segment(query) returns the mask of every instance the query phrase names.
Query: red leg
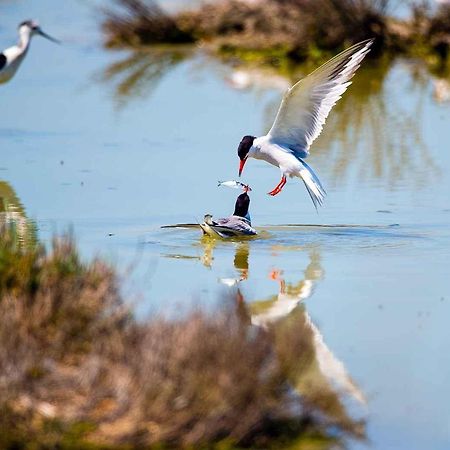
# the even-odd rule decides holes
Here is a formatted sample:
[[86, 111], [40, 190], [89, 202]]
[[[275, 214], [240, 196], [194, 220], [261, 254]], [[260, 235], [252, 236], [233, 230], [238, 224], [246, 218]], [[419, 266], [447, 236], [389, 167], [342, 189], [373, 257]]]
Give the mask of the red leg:
[[273, 196], [278, 194], [282, 188], [285, 177], [283, 176], [281, 180], [277, 186], [271, 191], [267, 194]]
[[280, 193], [283, 188], [287, 182], [286, 176], [283, 175], [283, 176], [280, 182], [272, 191], [267, 194], [273, 196], [274, 196]]

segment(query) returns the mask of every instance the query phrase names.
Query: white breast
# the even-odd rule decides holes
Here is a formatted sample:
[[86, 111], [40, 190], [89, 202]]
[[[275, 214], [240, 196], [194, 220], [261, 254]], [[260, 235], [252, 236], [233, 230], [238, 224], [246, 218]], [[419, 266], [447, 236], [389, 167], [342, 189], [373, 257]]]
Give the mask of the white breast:
[[298, 173], [302, 166], [301, 162], [288, 150], [283, 149], [280, 145], [273, 143], [268, 135], [255, 139], [254, 144], [257, 150], [254, 155], [254, 158], [263, 160], [279, 168], [288, 174]]
[[22, 49], [17, 46], [13, 46], [3, 51], [3, 53], [7, 59], [6, 65], [0, 72], [0, 82], [5, 82], [11, 79], [15, 74], [21, 63], [22, 62], [27, 51], [27, 49]]

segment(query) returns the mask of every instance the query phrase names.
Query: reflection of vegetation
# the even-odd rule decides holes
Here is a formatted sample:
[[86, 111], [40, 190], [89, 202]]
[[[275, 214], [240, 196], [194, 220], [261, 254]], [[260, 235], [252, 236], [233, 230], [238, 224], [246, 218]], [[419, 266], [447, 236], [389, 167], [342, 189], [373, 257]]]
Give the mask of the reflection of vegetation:
[[277, 66], [283, 58], [292, 61], [320, 60], [340, 50], [344, 46], [373, 36], [377, 39], [371, 56], [385, 52], [421, 55], [432, 54], [447, 60], [450, 31], [448, 27], [450, 7], [443, 5], [436, 11], [426, 7], [422, 1], [412, 2], [413, 19], [399, 20], [388, 15], [392, 0], [270, 0], [258, 1], [224, 0], [203, 4], [196, 9], [169, 14], [160, 9], [153, 0], [116, 0], [118, 8], [107, 11], [103, 26], [108, 46], [124, 46], [160, 43], [205, 42], [213, 49], [222, 53], [246, 59], [261, 59]]
[[37, 237], [37, 231], [35, 223], [27, 218], [24, 208], [12, 187], [5, 181], [0, 181], [0, 227], [5, 226], [12, 226], [15, 228], [17, 237], [22, 244], [27, 244], [35, 242]]
[[[112, 267], [98, 259], [83, 264], [71, 239], [55, 239], [50, 250], [39, 244], [19, 247], [12, 231], [2, 227], [0, 235], [0, 365], [2, 376], [0, 387], [0, 448], [116, 449], [137, 448], [285, 448], [293, 445], [314, 444], [314, 448], [327, 448], [341, 436], [360, 435], [356, 428], [322, 415], [323, 407], [292, 393], [288, 386], [296, 381], [291, 377], [291, 356], [305, 362], [310, 359], [311, 333], [306, 329], [287, 328], [281, 337], [262, 327], [254, 328], [249, 333], [248, 322], [233, 308], [223, 308], [213, 314], [197, 311], [171, 320], [160, 317], [137, 321], [122, 297], [116, 273]], [[240, 268], [247, 265], [239, 255], [235, 260]], [[328, 395], [325, 391], [319, 402], [324, 402]]]
[[[391, 91], [393, 84], [387, 81], [392, 67], [389, 60], [382, 59], [361, 67], [350, 89], [337, 104], [328, 118], [322, 135], [311, 151], [311, 157], [320, 161], [316, 164], [328, 177], [328, 184], [342, 184], [353, 178], [365, 181], [375, 179], [386, 181], [386, 185], [393, 189], [407, 177], [414, 179], [417, 186], [421, 186], [432, 175], [438, 174], [438, 169], [422, 135], [421, 125], [423, 121], [424, 107], [428, 93], [426, 88], [428, 81], [425, 70], [416, 64], [397, 64], [396, 69], [407, 73], [402, 78], [402, 85], [410, 82], [409, 106], [402, 106], [402, 101], [392, 101], [392, 96], [397, 94]], [[134, 52], [123, 60], [107, 67], [102, 79], [116, 82], [116, 98], [120, 104], [131, 98], [142, 97], [154, 88], [165, 73], [188, 57], [190, 50], [169, 51], [165, 48]], [[300, 78], [311, 69], [310, 64], [291, 66], [283, 78], [276, 69], [263, 68], [260, 72], [257, 65], [251, 65], [247, 71], [239, 68], [236, 76], [228, 75], [236, 87], [261, 86], [265, 90], [272, 87], [280, 90], [284, 88], [282, 80], [289, 84]], [[270, 128], [279, 105], [279, 97], [265, 107], [264, 132]], [[437, 87], [445, 87], [435, 91], [444, 99], [447, 84], [444, 79]]]
[[332, 182], [341, 184], [355, 176], [360, 179], [385, 179], [390, 188], [394, 188], [406, 178], [413, 178], [420, 184], [430, 179], [430, 174], [436, 174], [438, 170], [422, 136], [421, 125], [423, 121], [424, 101], [428, 95], [424, 85], [426, 80], [411, 79], [410, 93], [414, 91], [414, 95], [408, 95], [408, 101], [415, 104], [404, 105], [399, 101], [392, 101], [392, 97], [399, 93], [390, 91], [392, 83], [386, 83], [386, 77], [390, 72], [386, 64], [378, 64], [371, 67], [363, 67], [357, 77], [348, 94], [341, 99], [328, 119], [323, 134], [312, 152], [313, 156], [321, 161], [317, 164], [332, 175]]
[[102, 80], [115, 83], [115, 97], [118, 103], [122, 104], [132, 98], [144, 97], [150, 93], [157, 85], [166, 73], [185, 60], [191, 53], [190, 49], [186, 48], [171, 48], [170, 50], [166, 48], [154, 48], [150, 50], [143, 50], [135, 51], [128, 55], [120, 61], [113, 63], [106, 68], [102, 75]]
[[[315, 159], [320, 172], [326, 174], [328, 180], [326, 184], [341, 185], [355, 178], [361, 181], [377, 179], [384, 180], [389, 188], [394, 188], [406, 178], [414, 179], [418, 186], [430, 179], [430, 175], [437, 175], [439, 170], [422, 135], [421, 127], [424, 119], [424, 106], [428, 97], [427, 84], [430, 78], [423, 67], [415, 64], [398, 63], [395, 67], [397, 76], [401, 76], [401, 85], [387, 81], [392, 72], [392, 67], [389, 61], [382, 60], [361, 66], [351, 87], [333, 109], [326, 122], [322, 134], [311, 150], [311, 158]], [[279, 106], [280, 97], [266, 105], [264, 117], [264, 131], [267, 132], [271, 126]], [[393, 101], [393, 97], [398, 94], [396, 87], [403, 89], [409, 83], [408, 105], [397, 99]], [[306, 69], [299, 65], [289, 76], [290, 81], [300, 78]]]

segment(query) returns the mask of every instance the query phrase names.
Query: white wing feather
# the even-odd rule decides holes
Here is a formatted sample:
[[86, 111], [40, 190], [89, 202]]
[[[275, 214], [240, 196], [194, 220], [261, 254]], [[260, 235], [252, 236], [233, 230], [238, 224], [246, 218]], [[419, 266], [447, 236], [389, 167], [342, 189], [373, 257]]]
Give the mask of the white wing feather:
[[282, 101], [274, 123], [268, 134], [273, 141], [292, 150], [299, 157], [306, 157], [309, 153], [309, 149], [314, 140], [320, 135], [324, 124], [332, 108], [341, 97], [351, 83], [350, 81], [365, 56], [369, 52], [373, 39], [356, 44], [333, 58], [300, 81], [287, 91]]

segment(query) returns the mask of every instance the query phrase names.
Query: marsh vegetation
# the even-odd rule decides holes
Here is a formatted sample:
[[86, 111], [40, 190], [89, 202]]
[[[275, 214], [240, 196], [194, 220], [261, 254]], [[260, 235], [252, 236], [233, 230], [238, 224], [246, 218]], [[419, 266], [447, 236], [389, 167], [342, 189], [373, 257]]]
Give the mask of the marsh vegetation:
[[[443, 45], [433, 50], [426, 34], [437, 9], [417, 9], [407, 18], [395, 19], [390, 2], [385, 2], [390, 30], [383, 47], [361, 66], [350, 89], [336, 105], [309, 157], [330, 195], [319, 217], [301, 186], [293, 180], [275, 202], [265, 194], [277, 175], [255, 161], [244, 176], [253, 188], [251, 214], [260, 237], [252, 241], [212, 241], [201, 237], [198, 229], [160, 229], [161, 225], [196, 221], [208, 212], [222, 217], [232, 212], [236, 191], [218, 188], [216, 180], [237, 178], [236, 146], [243, 135], [268, 132], [284, 90], [351, 41], [351, 37], [334, 49], [331, 36], [314, 32], [320, 47], [313, 42], [291, 54], [288, 33], [279, 35], [279, 46], [257, 49], [248, 34], [259, 29], [248, 15], [244, 31], [234, 21], [236, 11], [262, 7], [255, 1], [228, 9], [230, 26], [220, 35], [186, 35], [188, 28], [172, 43], [162, 35], [146, 42], [148, 24], [165, 14], [167, 34], [175, 19], [198, 10], [159, 10], [143, 25], [139, 39], [124, 25], [124, 40], [116, 40], [117, 51], [108, 51], [100, 41], [113, 35], [100, 29], [91, 2], [68, 1], [63, 8], [54, 0], [43, 18], [41, 2], [0, 2], [5, 23], [0, 32], [5, 48], [14, 36], [14, 27], [26, 17], [36, 17], [68, 45], [51, 47], [38, 39], [14, 81], [2, 87], [0, 190], [0, 355], [0, 449], [77, 450], [294, 448], [299, 449], [362, 448], [365, 439], [376, 448], [429, 448], [447, 450], [450, 388], [441, 357], [450, 340], [446, 318], [450, 315], [448, 276], [450, 164], [448, 134], [450, 89]], [[405, 41], [413, 20], [425, 38]], [[115, 2], [114, 13], [133, 22], [133, 11], [125, 15], [120, 2]], [[186, 1], [168, 0], [160, 3], [186, 7]], [[66, 229], [73, 229], [78, 240], [62, 235]], [[211, 16], [201, 27], [218, 27]], [[279, 9], [289, 2], [264, 2]], [[445, 17], [436, 29], [446, 29]]]
[[371, 57], [378, 57], [384, 54], [393, 55], [404, 54], [424, 57], [435, 65], [447, 60], [450, 41], [450, 6], [445, 4], [435, 7], [426, 2], [409, 2], [410, 16], [401, 20], [392, 14], [392, 0], [268, 0], [260, 1], [226, 0], [205, 3], [198, 7], [170, 13], [165, 11], [152, 0], [115, 0], [116, 6], [106, 10], [103, 25], [106, 46], [113, 47], [165, 44], [196, 43], [223, 57], [236, 58], [246, 61], [259, 61], [277, 66], [288, 63], [319, 62], [349, 45], [368, 38], [376, 38]]
[[1, 371], [0, 446], [4, 448], [91, 448], [96, 445], [100, 448], [232, 448], [270, 448], [307, 442], [321, 448], [348, 436], [363, 438], [364, 424], [350, 418], [334, 389], [324, 387], [322, 378], [310, 374], [316, 364], [314, 337], [303, 315], [291, 317], [283, 327], [253, 326], [249, 320], [250, 314], [238, 298], [223, 298], [221, 308], [213, 314], [195, 310], [171, 319], [158, 315], [137, 322], [130, 306], [121, 295], [120, 280], [114, 268], [103, 260], [81, 261], [72, 237], [55, 238], [49, 251], [40, 244], [19, 245], [13, 230], [2, 227], [0, 243], [0, 364]]

